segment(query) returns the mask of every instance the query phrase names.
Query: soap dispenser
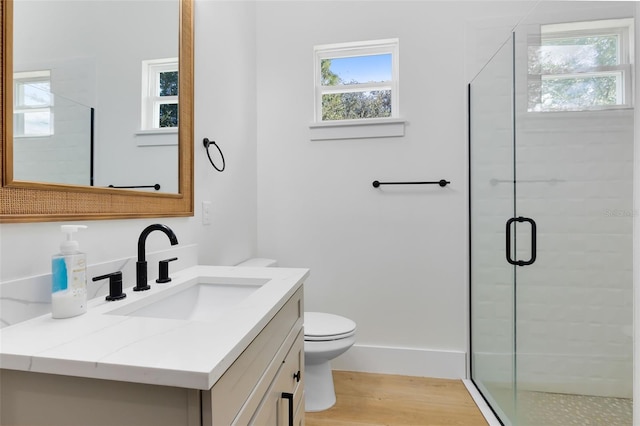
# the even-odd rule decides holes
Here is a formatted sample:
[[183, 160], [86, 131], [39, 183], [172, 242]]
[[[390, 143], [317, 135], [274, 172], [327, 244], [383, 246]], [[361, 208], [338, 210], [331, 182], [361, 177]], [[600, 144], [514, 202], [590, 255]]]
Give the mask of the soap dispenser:
[[73, 239], [73, 233], [80, 229], [88, 227], [82, 225], [62, 225], [61, 230], [67, 237], [60, 245], [60, 252], [52, 257], [52, 318], [67, 318], [77, 316], [87, 312], [86, 255], [79, 251], [79, 243]]

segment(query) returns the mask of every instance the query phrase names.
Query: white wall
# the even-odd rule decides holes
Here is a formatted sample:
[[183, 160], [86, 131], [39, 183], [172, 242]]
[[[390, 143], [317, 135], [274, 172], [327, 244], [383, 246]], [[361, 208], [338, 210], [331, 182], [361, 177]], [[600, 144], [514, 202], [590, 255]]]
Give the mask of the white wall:
[[[338, 368], [442, 376], [464, 376], [468, 321], [467, 292], [467, 237], [466, 84], [507, 35], [501, 30], [490, 34], [494, 46], [465, 49], [466, 29], [477, 33], [484, 25], [483, 17], [510, 30], [531, 4], [515, 2], [484, 3], [438, 2], [367, 2], [365, 15], [362, 2], [303, 2], [259, 2], [257, 15], [258, 59], [258, 249], [260, 256], [277, 258], [282, 266], [306, 266], [312, 271], [305, 290], [306, 309], [330, 312], [353, 318], [358, 325], [357, 345], [333, 365]], [[400, 41], [400, 114], [407, 122], [405, 137], [310, 142], [308, 126], [313, 118], [313, 45], [398, 37]], [[437, 186], [373, 189], [372, 180], [438, 180], [443, 178], [453, 182], [444, 189]]]
[[[141, 230], [149, 224], [158, 222], [167, 224], [175, 231], [182, 246], [198, 242], [200, 247], [199, 262], [205, 264], [234, 264], [256, 253], [256, 238], [255, 67], [253, 63], [255, 55], [255, 6], [248, 2], [219, 2], [198, 0], [195, 4], [195, 57], [195, 111], [195, 218], [181, 218], [101, 221], [84, 222], [90, 227], [77, 235], [82, 248], [87, 254], [89, 263], [93, 264], [136, 255], [138, 237]], [[59, 231], [60, 222], [25, 224], [0, 224], [0, 282], [50, 272], [50, 256], [57, 252], [62, 235]], [[204, 137], [218, 140], [227, 158], [227, 170], [223, 173], [216, 173], [208, 162], [202, 143]], [[149, 251], [160, 250], [170, 247], [165, 235], [149, 235], [147, 247]], [[213, 201], [211, 225], [201, 225], [201, 200]], [[135, 278], [125, 276], [125, 281]]]
[[[199, 237], [201, 263], [209, 264], [234, 265], [256, 254], [257, 246], [257, 210], [256, 95], [256, 53], [255, 2], [196, 0], [195, 21], [196, 34], [195, 43], [196, 70], [195, 105], [196, 218]], [[223, 151], [226, 161], [226, 170], [221, 173], [214, 170], [207, 157], [202, 142], [205, 137], [216, 141]], [[201, 201], [212, 201], [212, 226], [200, 227]], [[220, 165], [215, 148], [210, 147], [211, 157]]]

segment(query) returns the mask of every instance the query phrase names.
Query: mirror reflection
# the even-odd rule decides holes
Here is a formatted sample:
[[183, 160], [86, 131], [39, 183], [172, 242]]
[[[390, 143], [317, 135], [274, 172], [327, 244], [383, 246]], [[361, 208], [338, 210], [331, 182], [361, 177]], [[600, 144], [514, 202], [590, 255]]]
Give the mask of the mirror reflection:
[[178, 68], [179, 0], [110, 0], [88, 1], [59, 0], [51, 1], [16, 0], [14, 4], [13, 95], [14, 118], [13, 145], [13, 180], [104, 187], [122, 187], [155, 192], [178, 193]]

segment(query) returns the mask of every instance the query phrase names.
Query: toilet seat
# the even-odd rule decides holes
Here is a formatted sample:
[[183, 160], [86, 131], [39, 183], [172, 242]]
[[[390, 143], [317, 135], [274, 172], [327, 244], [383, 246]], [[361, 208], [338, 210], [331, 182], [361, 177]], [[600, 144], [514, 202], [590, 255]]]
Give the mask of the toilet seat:
[[349, 319], [338, 315], [316, 312], [305, 312], [304, 327], [304, 341], [329, 341], [342, 339], [350, 337], [354, 335], [356, 330], [356, 323]]

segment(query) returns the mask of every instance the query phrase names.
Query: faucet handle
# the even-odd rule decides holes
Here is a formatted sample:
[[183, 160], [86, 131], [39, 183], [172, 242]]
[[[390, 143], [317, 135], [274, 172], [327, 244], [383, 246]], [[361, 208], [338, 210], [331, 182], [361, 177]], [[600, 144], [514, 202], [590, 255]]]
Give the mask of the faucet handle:
[[122, 271], [117, 271], [104, 275], [95, 277], [91, 280], [95, 281], [93, 282], [104, 279], [109, 278], [109, 287], [110, 289], [109, 294], [104, 298], [108, 301], [113, 301], [122, 299], [126, 297], [126, 294], [122, 292]]
[[159, 278], [155, 281], [158, 283], [167, 283], [171, 281], [171, 279], [169, 276], [168, 272], [169, 268], [168, 267], [168, 263], [179, 259], [176, 257], [168, 259], [162, 260], [159, 263]]

